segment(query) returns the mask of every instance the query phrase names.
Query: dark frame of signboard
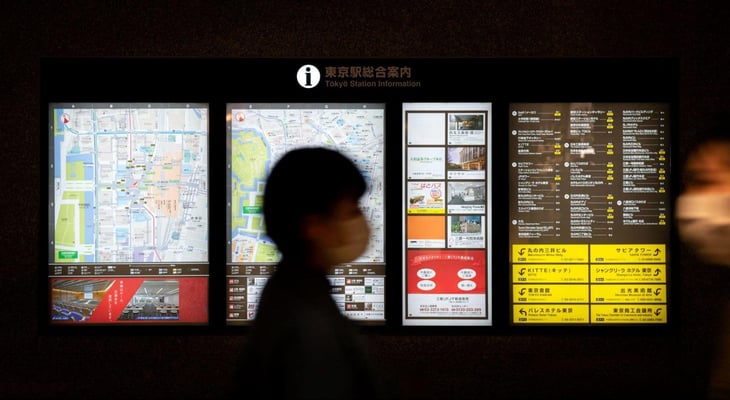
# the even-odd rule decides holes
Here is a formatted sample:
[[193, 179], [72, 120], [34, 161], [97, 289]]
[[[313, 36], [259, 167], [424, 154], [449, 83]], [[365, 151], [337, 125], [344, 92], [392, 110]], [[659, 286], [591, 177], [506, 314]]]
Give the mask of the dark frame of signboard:
[[[226, 104], [246, 102], [271, 103], [290, 102], [385, 103], [386, 223], [386, 322], [378, 326], [366, 326], [367, 330], [397, 334], [513, 334], [536, 333], [555, 334], [595, 332], [629, 334], [644, 332], [669, 333], [678, 328], [678, 273], [672, 264], [680, 258], [675, 229], [671, 227], [670, 260], [668, 264], [669, 315], [667, 324], [601, 326], [587, 325], [565, 326], [514, 326], [510, 324], [508, 223], [507, 162], [507, 115], [510, 102], [662, 102], [670, 105], [671, 148], [677, 149], [679, 62], [673, 58], [575, 59], [571, 58], [469, 59], [273, 59], [140, 58], [41, 58], [39, 115], [41, 176], [47, 176], [49, 103], [118, 102], [204, 103], [209, 105], [209, 152], [210, 166], [208, 323], [197, 326], [54, 325], [49, 322], [50, 291], [48, 275], [48, 214], [44, 209], [39, 217], [37, 320], [40, 332], [53, 335], [122, 334], [221, 334], [245, 331], [246, 327], [226, 325], [225, 302], [226, 229], [225, 216]], [[488, 301], [492, 302], [492, 325], [479, 327], [447, 326], [402, 326], [402, 229], [400, 225], [402, 204], [402, 102], [451, 102], [489, 102], [492, 106], [492, 148], [487, 150], [492, 159], [492, 281]], [[374, 68], [371, 72], [387, 74], [387, 68], [375, 71], [379, 65], [407, 68], [411, 74], [408, 85], [361, 85], [357, 79], [341, 78], [352, 66]], [[297, 83], [296, 72], [305, 64], [320, 65], [322, 73], [342, 84], [304, 88]], [[42, 181], [41, 204], [47, 204], [52, 193], [49, 181]], [[670, 171], [672, 203], [676, 197], [677, 173]]]

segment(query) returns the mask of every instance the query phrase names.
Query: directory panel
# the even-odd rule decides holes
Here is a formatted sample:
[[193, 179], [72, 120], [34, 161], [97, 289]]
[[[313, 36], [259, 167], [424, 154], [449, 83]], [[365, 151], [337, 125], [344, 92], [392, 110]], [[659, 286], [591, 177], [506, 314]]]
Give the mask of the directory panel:
[[671, 210], [670, 205], [670, 142], [669, 105], [665, 103], [512, 103], [509, 108], [509, 229], [512, 324], [530, 324], [667, 324], [668, 290]]

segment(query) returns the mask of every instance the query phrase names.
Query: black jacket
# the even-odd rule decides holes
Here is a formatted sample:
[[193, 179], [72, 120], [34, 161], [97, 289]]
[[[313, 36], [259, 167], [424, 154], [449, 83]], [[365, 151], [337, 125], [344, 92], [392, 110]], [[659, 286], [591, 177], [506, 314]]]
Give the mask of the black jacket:
[[325, 275], [301, 265], [282, 262], [267, 283], [262, 294], [253, 327], [247, 339], [239, 364], [237, 376], [238, 394], [241, 398], [252, 399], [380, 399], [386, 397], [378, 372], [374, 367], [367, 347], [355, 324], [341, 313], [330, 293], [330, 283]]

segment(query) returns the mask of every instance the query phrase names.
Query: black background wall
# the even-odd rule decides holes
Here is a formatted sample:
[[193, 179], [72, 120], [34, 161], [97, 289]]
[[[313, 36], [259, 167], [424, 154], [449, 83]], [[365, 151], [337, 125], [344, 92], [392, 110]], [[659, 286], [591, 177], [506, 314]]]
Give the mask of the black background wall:
[[[676, 57], [680, 64], [679, 141], [686, 142], [728, 106], [729, 13], [721, 1], [634, 1], [590, 2], [574, 0], [504, 1], [394, 1], [340, 2], [206, 1], [192, 0], [184, 2], [163, 1], [91, 2], [19, 2], [3, 6], [0, 21], [0, 95], [2, 99], [0, 211], [2, 215], [0, 271], [0, 398], [215, 398], [225, 393], [231, 382], [230, 368], [246, 334], [82, 335], [45, 335], [38, 331], [38, 280], [43, 270], [38, 264], [41, 170], [39, 158], [40, 57], [356, 57]], [[674, 394], [702, 399], [717, 297], [729, 282], [721, 271], [700, 267], [685, 252], [676, 265], [678, 328], [662, 334], [623, 330], [617, 333], [590, 330], [524, 331], [491, 334], [413, 333], [381, 333], [370, 335], [376, 353], [388, 373], [400, 382], [407, 398], [565, 398], [657, 398]]]

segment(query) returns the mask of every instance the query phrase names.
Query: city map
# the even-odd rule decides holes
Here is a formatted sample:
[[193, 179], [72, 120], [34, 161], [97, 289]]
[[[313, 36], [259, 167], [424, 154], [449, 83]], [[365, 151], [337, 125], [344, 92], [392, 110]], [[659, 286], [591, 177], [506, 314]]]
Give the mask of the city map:
[[51, 106], [53, 130], [51, 156], [54, 191], [52, 244], [55, 262], [80, 263], [103, 263], [208, 262], [208, 107], [202, 104], [86, 105], [57, 104]]
[[[230, 177], [231, 263], [277, 262], [280, 257], [273, 242], [266, 236], [262, 212], [262, 200], [267, 174], [278, 159], [289, 150], [306, 146], [322, 146], [337, 149], [352, 159], [361, 171], [367, 182], [368, 189], [361, 199], [361, 207], [371, 227], [371, 237], [369, 248], [356, 262], [383, 263], [384, 256], [384, 105], [373, 104], [309, 105], [245, 105], [238, 104], [229, 106], [231, 129], [230, 156]], [[315, 175], [310, 179], [322, 179]], [[295, 193], [292, 202], [296, 202]]]

